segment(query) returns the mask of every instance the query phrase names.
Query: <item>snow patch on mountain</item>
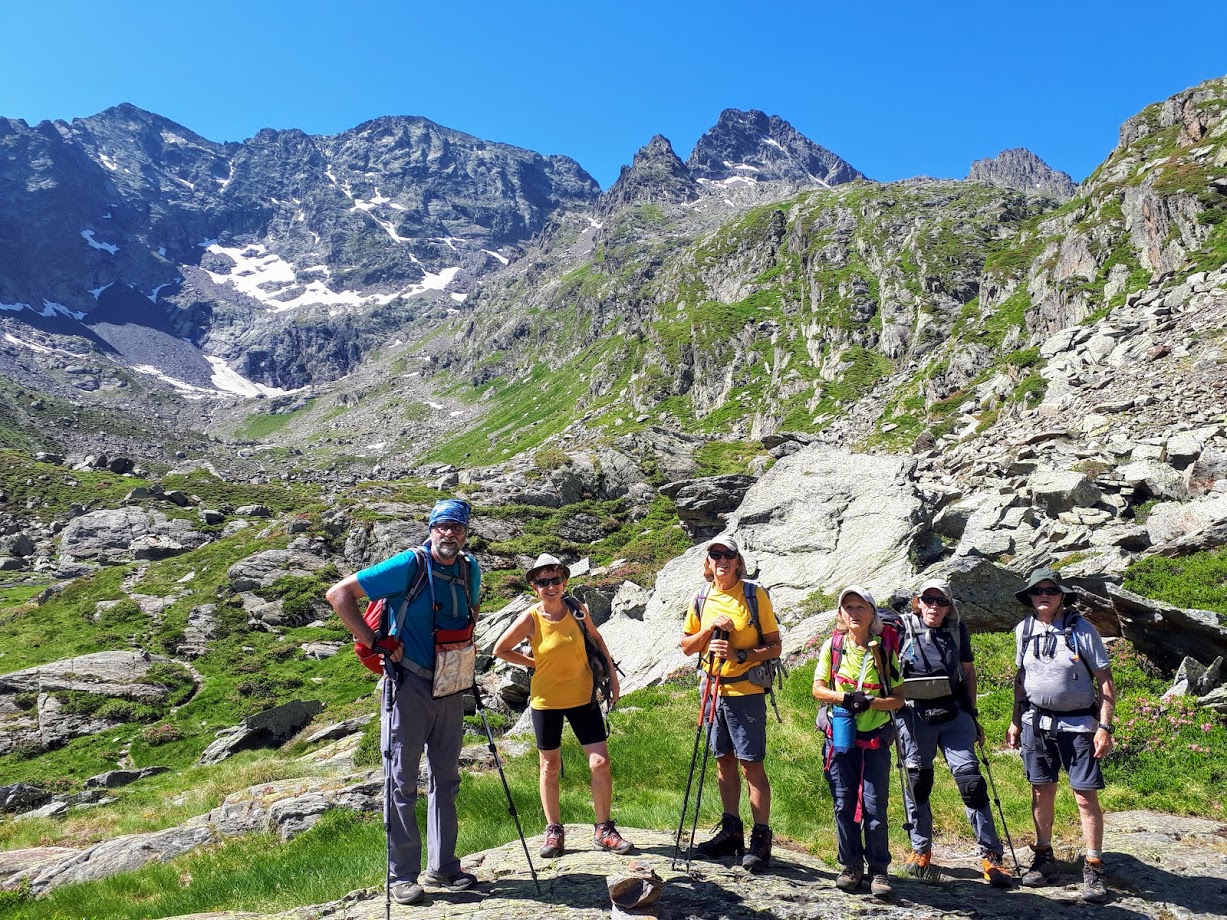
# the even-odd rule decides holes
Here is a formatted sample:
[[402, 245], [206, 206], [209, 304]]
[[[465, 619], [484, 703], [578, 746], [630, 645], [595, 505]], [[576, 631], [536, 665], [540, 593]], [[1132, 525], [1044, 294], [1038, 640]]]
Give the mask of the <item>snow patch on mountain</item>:
[[91, 247], [97, 250], [106, 251], [113, 255], [119, 251], [119, 246], [114, 244], [98, 241], [94, 239], [94, 230], [83, 230], [79, 233], [87, 242]]
[[[213, 240], [206, 248], [210, 253], [228, 256], [235, 265], [227, 274], [206, 270], [209, 276], [217, 285], [228, 285], [279, 312], [307, 306], [334, 306], [353, 307], [373, 303], [386, 304], [399, 296], [411, 296], [429, 290], [443, 290], [453, 281], [460, 266], [445, 268], [439, 273], [426, 272], [420, 282], [403, 291], [389, 294], [363, 294], [352, 290], [334, 291], [327, 287], [325, 281], [317, 278], [304, 284], [297, 281], [298, 274], [293, 265], [258, 243], [241, 246], [226, 247]], [[317, 265], [303, 271], [331, 273], [326, 266]]]
[[270, 396], [284, 395], [292, 391], [252, 382], [243, 377], [228, 366], [223, 359], [213, 356], [205, 356], [214, 371], [211, 381], [218, 390], [247, 397], [253, 397], [261, 395]]

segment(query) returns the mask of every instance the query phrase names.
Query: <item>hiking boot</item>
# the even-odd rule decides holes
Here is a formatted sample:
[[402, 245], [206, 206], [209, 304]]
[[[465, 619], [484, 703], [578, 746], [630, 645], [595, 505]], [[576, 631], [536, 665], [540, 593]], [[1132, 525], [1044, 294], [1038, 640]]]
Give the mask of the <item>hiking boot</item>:
[[617, 830], [614, 821], [609, 821], [595, 825], [594, 840], [594, 848], [620, 854], [624, 854], [633, 849], [633, 844], [629, 841], [625, 840]]
[[543, 845], [540, 851], [540, 857], [550, 859], [559, 857], [563, 854], [565, 845], [565, 830], [562, 824], [552, 823], [547, 825], [545, 831]]
[[744, 827], [739, 817], [725, 813], [722, 817], [720, 824], [714, 829], [714, 836], [708, 840], [695, 846], [693, 852], [697, 857], [714, 860], [730, 855], [741, 856], [745, 853]]
[[471, 873], [461, 870], [449, 876], [445, 876], [435, 870], [428, 870], [419, 877], [419, 881], [425, 885], [443, 888], [456, 892], [466, 890], [478, 882], [476, 876]]
[[768, 869], [771, 860], [773, 833], [768, 825], [754, 824], [752, 828], [749, 848], [742, 861], [742, 867], [752, 872]]
[[1083, 873], [1083, 885], [1081, 893], [1082, 900], [1092, 903], [1103, 903], [1109, 898], [1104, 878], [1104, 864], [1101, 858], [1087, 857], [1084, 862]]
[[890, 898], [894, 892], [888, 876], [884, 870], [873, 870], [871, 874], [870, 891], [873, 896], [882, 899]]
[[984, 879], [993, 887], [1003, 889], [1009, 889], [1013, 887], [1013, 880], [1004, 867], [1002, 854], [990, 853], [981, 858]]
[[1059, 868], [1056, 863], [1051, 846], [1045, 847], [1037, 847], [1033, 845], [1034, 858], [1031, 865], [1021, 878], [1021, 885], [1028, 887], [1038, 887], [1048, 884], [1059, 875]]
[[844, 867], [843, 871], [839, 875], [836, 880], [836, 887], [845, 892], [853, 892], [857, 891], [861, 884], [864, 874], [862, 870], [851, 867]]
[[931, 853], [927, 851], [922, 853], [914, 851], [907, 856], [903, 870], [905, 874], [915, 878], [924, 878], [928, 874], [931, 862]]
[[425, 891], [419, 884], [410, 882], [398, 882], [391, 886], [390, 893], [393, 900], [402, 905], [410, 905], [422, 902], [425, 897]]

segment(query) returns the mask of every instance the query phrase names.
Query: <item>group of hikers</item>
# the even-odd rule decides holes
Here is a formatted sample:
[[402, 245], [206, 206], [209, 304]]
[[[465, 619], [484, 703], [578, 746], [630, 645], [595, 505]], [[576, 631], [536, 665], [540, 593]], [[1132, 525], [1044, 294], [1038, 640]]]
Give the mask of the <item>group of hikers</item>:
[[[987, 767], [971, 643], [950, 587], [942, 580], [927, 580], [899, 616], [879, 609], [873, 593], [855, 584], [839, 593], [833, 635], [821, 646], [811, 690], [819, 708], [824, 773], [833, 798], [841, 891], [856, 892], [867, 881], [872, 896], [891, 896], [887, 809], [892, 747], [897, 754], [911, 848], [903, 871], [919, 878], [930, 872], [933, 840], [931, 793], [938, 749], [953, 777], [978, 845], [983, 879], [998, 889], [1014, 887], [990, 806], [991, 771], [984, 781], [977, 746]], [[431, 509], [428, 542], [339, 580], [326, 594], [366, 661], [378, 660], [386, 675], [388, 715], [383, 724], [389, 897], [404, 905], [422, 902], [426, 886], [461, 892], [478, 882], [456, 856], [460, 745], [463, 734], [463, 689], [474, 689], [471, 659], [482, 572], [465, 549], [472, 510], [465, 500], [444, 499]], [[1032, 790], [1033, 858], [1019, 883], [1043, 887], [1060, 873], [1051, 844], [1059, 770], [1065, 771], [1079, 810], [1084, 841], [1082, 900], [1100, 904], [1107, 899], [1102, 858], [1103, 814], [1096, 793], [1105, 786], [1099, 760], [1111, 750], [1115, 692], [1109, 660], [1099, 632], [1076, 611], [1074, 593], [1052, 568], [1039, 568], [1013, 597], [1028, 611], [1016, 628], [1014, 704], [1006, 742], [1020, 751]], [[745, 559], [734, 536], [719, 536], [705, 546], [702, 586], [687, 610], [679, 645], [685, 654], [699, 656], [701, 712], [723, 812], [712, 838], [692, 846], [689, 855], [705, 859], [738, 858], [751, 873], [769, 868], [772, 859], [771, 788], [766, 769], [767, 698], [781, 649], [779, 628], [767, 590], [748, 579]], [[592, 846], [623, 855], [634, 848], [611, 819], [612, 786], [606, 722], [593, 686], [602, 681], [609, 706], [620, 696], [617, 666], [586, 608], [568, 594], [570, 568], [553, 555], [542, 554], [525, 573], [537, 601], [508, 627], [493, 647], [495, 657], [532, 670], [529, 703], [539, 757], [539, 791], [546, 824], [540, 856], [555, 859], [566, 849], [558, 791], [564, 721], [570, 725], [588, 760], [595, 819]], [[428, 765], [428, 867], [422, 872], [422, 843], [415, 810], [421, 756]], [[748, 847], [740, 807], [743, 775], [752, 823]], [[359, 607], [362, 598], [386, 599], [377, 617]]]

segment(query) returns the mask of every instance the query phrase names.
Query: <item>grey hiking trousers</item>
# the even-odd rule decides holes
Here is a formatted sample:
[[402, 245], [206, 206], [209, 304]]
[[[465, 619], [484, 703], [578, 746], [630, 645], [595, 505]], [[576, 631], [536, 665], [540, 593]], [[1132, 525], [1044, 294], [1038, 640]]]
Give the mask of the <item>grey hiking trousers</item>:
[[[437, 700], [432, 698], [430, 680], [402, 670], [390, 722], [391, 740], [392, 796], [388, 815], [388, 854], [392, 883], [416, 881], [422, 867], [422, 843], [416, 815], [419, 766], [424, 752], [427, 760], [428, 783], [427, 834], [428, 868], [448, 877], [461, 870], [461, 864], [455, 853], [458, 829], [456, 799], [460, 784], [458, 761], [463, 739], [463, 693]], [[382, 741], [386, 751], [389, 724], [384, 719]]]
[[914, 827], [910, 834], [913, 849], [917, 852], [928, 852], [932, 847], [933, 821], [928, 793], [933, 781], [932, 769], [937, 751], [941, 751], [948, 767], [962, 791], [965, 784], [972, 783], [979, 788], [983, 803], [973, 807], [964, 799], [965, 812], [977, 840], [981, 857], [993, 853], [1002, 855], [1002, 845], [997, 833], [975, 751], [976, 735], [975, 722], [970, 714], [960, 709], [957, 717], [949, 722], [934, 725], [925, 722], [906, 706], [900, 710], [896, 722], [907, 768], [917, 771], [928, 771], [928, 775], [920, 782], [921, 788], [916, 790], [919, 801], [912, 803], [909, 816]]

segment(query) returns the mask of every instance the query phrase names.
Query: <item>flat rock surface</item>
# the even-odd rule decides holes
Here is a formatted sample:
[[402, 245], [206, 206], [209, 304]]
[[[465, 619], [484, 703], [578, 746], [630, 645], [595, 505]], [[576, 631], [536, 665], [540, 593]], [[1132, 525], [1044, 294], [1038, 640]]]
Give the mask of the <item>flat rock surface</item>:
[[[538, 897], [519, 841], [467, 857], [463, 862], [481, 881], [476, 890], [459, 893], [428, 889], [425, 903], [408, 907], [392, 904], [392, 915], [420, 920], [470, 916], [484, 920], [545, 920], [555, 918], [604, 918], [612, 915], [605, 879], [623, 873], [632, 862], [647, 863], [666, 883], [657, 904], [622, 916], [654, 916], [662, 920], [778, 918], [828, 920], [858, 915], [892, 918], [976, 917], [981, 918], [1032, 917], [1085, 918], [1091, 910], [1100, 918], [1190, 919], [1227, 917], [1227, 824], [1196, 818], [1180, 818], [1146, 812], [1109, 814], [1104, 850], [1112, 896], [1106, 906], [1095, 908], [1080, 902], [1081, 862], [1067, 862], [1057, 884], [1044, 888], [999, 892], [980, 880], [972, 850], [939, 849], [934, 855], [941, 866], [940, 880], [895, 879], [895, 896], [885, 902], [866, 893], [846, 894], [835, 888], [836, 869], [811, 854], [776, 847], [771, 872], [756, 876], [730, 864], [695, 860], [688, 876], [683, 859], [673, 868], [673, 842], [669, 832], [623, 828], [623, 833], [638, 845], [632, 855], [618, 856], [588, 849], [590, 825], [567, 825], [568, 850], [559, 860], [539, 860], [540, 834], [527, 838], [542, 889]], [[192, 920], [262, 916], [284, 920], [376, 920], [384, 915], [383, 889], [365, 889], [333, 903], [270, 915], [231, 913], [192, 915]]]

